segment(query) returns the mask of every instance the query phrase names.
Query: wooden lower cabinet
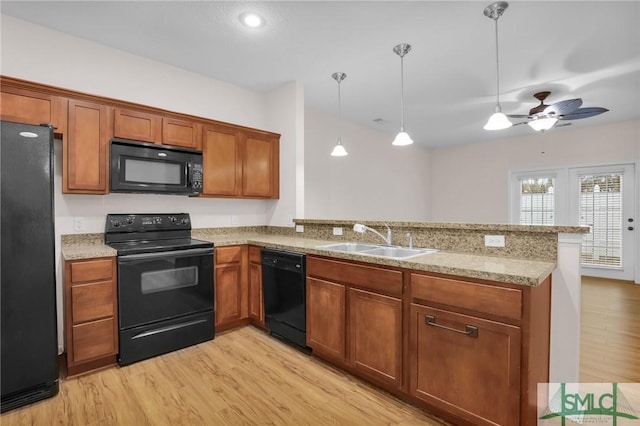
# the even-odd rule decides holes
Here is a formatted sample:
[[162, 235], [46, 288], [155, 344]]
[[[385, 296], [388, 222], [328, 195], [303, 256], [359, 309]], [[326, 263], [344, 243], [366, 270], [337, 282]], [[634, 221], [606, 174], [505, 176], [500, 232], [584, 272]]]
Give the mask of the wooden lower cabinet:
[[410, 335], [409, 344], [410, 394], [415, 397], [435, 407], [442, 409], [476, 425], [518, 425], [520, 417], [520, 381], [521, 331], [518, 327], [412, 303], [410, 310]]
[[402, 273], [390, 269], [321, 258], [307, 257], [307, 344], [315, 354], [333, 360], [366, 377], [398, 389], [402, 386], [403, 329]]
[[357, 370], [380, 381], [400, 389], [402, 383], [402, 299], [383, 295], [355, 288], [349, 288], [348, 295], [349, 318], [348, 319], [349, 363]]
[[239, 322], [248, 318], [247, 251], [247, 245], [239, 245], [240, 246], [216, 247], [215, 252], [214, 282], [215, 320], [216, 332], [234, 327]]
[[67, 376], [72, 376], [106, 366], [115, 364], [118, 351], [118, 341], [116, 263], [115, 257], [65, 261], [65, 320], [67, 371]]
[[307, 277], [306, 287], [307, 293], [306, 315], [307, 325], [307, 346], [311, 347], [315, 353], [343, 362], [345, 361], [346, 348], [345, 343], [346, 305], [346, 294], [344, 285], [328, 281]]
[[249, 310], [248, 315], [252, 323], [261, 327], [265, 327], [262, 280], [261, 247], [255, 246], [249, 246]]
[[455, 424], [479, 425], [532, 426], [537, 422], [537, 383], [548, 382], [549, 367], [550, 299], [550, 277], [538, 286], [530, 287], [430, 274], [402, 269], [307, 255], [307, 344], [314, 354], [399, 396]]

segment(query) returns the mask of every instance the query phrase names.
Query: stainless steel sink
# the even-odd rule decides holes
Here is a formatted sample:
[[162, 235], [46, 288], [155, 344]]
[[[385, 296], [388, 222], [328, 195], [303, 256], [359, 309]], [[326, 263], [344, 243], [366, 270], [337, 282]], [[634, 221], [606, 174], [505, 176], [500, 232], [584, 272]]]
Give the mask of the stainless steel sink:
[[373, 244], [355, 243], [350, 242], [348, 243], [344, 243], [332, 244], [316, 247], [328, 250], [346, 252], [360, 252], [375, 249], [381, 246]]
[[366, 251], [366, 254], [377, 256], [387, 257], [394, 258], [408, 258], [425, 254], [430, 254], [438, 251], [434, 249], [412, 249], [400, 247], [380, 247], [378, 248]]
[[356, 243], [348, 242], [350, 243], [342, 243], [319, 246], [317, 248], [333, 251], [353, 253], [372, 256], [376, 256], [397, 259], [405, 259], [426, 254], [436, 253], [439, 250], [426, 248], [409, 248], [393, 246], [387, 246], [374, 244]]

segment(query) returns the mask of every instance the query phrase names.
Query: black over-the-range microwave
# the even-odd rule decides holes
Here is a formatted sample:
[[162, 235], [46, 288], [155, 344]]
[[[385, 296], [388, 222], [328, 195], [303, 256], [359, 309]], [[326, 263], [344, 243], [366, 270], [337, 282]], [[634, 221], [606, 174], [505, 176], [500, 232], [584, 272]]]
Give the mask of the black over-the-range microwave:
[[184, 195], [194, 196], [200, 194], [203, 186], [202, 175], [202, 152], [195, 150], [113, 138], [110, 145], [110, 192], [139, 193]]

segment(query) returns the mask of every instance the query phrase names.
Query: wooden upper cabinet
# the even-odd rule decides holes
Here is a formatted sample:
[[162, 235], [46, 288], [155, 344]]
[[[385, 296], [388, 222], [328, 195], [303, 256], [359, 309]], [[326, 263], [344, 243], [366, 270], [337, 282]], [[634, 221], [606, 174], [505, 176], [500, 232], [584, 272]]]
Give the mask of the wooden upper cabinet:
[[279, 138], [275, 135], [248, 132], [238, 127], [221, 125], [205, 126], [203, 133], [203, 151], [204, 195], [253, 198], [279, 198]]
[[279, 140], [274, 136], [247, 133], [244, 143], [243, 158], [243, 174], [242, 195], [248, 197], [279, 198]]
[[109, 109], [104, 105], [70, 99], [68, 103], [68, 126], [67, 135], [63, 144], [63, 193], [83, 193], [104, 194], [108, 192], [108, 145], [110, 137], [110, 116]]
[[199, 124], [194, 122], [166, 117], [162, 119], [162, 143], [168, 145], [177, 146], [199, 150], [202, 150], [202, 126]]
[[153, 114], [137, 111], [128, 110], [119, 108], [115, 108], [114, 113], [114, 136], [120, 138], [153, 143], [161, 143], [162, 135], [162, 117]]
[[176, 146], [199, 150], [202, 150], [202, 126], [198, 123], [191, 121], [157, 115], [145, 112], [116, 108], [114, 110], [114, 136], [119, 138], [152, 143]]
[[203, 194], [221, 196], [241, 196], [242, 169], [241, 158], [241, 135], [237, 129], [229, 126], [219, 126], [205, 126], [203, 133]]
[[38, 125], [45, 123], [53, 125], [59, 133], [63, 133], [66, 126], [66, 98], [34, 91], [3, 85], [0, 94], [0, 118], [3, 120]]

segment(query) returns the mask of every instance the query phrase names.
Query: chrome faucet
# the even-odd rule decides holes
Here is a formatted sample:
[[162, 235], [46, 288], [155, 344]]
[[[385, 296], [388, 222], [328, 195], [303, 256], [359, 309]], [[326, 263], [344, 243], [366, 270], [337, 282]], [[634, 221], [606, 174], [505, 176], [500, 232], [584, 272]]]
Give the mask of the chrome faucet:
[[408, 247], [409, 249], [413, 249], [413, 238], [411, 232], [409, 232], [406, 234], [408, 241]]
[[385, 225], [387, 229], [387, 236], [385, 237], [380, 233], [374, 229], [362, 224], [354, 224], [353, 230], [356, 232], [364, 234], [367, 230], [371, 231], [379, 236], [384, 240], [387, 245], [391, 245], [392, 243], [392, 232], [389, 226], [385, 223]]

